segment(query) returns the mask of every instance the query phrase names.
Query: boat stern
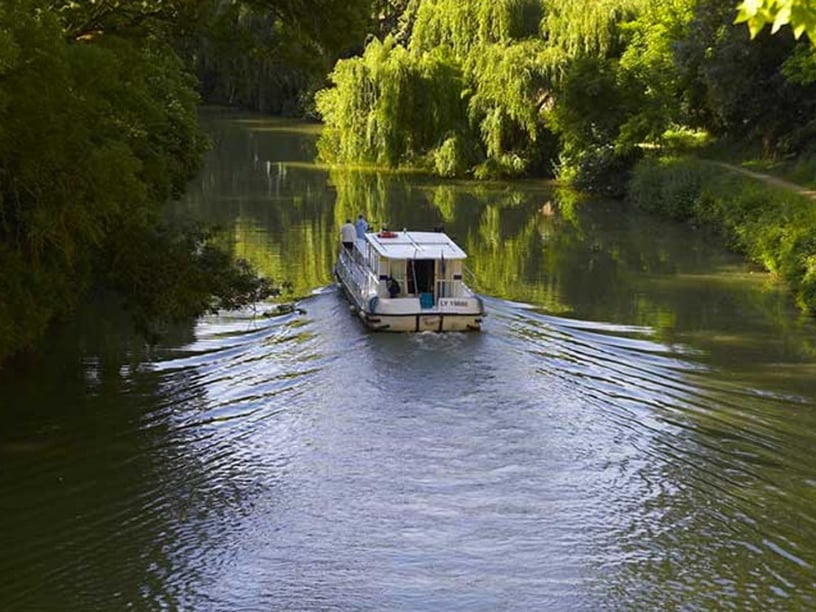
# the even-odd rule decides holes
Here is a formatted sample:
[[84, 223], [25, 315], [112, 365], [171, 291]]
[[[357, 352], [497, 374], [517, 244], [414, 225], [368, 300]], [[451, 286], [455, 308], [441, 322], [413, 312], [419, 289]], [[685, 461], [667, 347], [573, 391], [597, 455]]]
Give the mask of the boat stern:
[[374, 297], [368, 300], [365, 307], [359, 314], [366, 326], [373, 330], [402, 332], [409, 331], [433, 331], [437, 332], [450, 331], [478, 331], [485, 315], [484, 305], [478, 296], [464, 298], [442, 298], [435, 304], [427, 306], [420, 297], [384, 298]]

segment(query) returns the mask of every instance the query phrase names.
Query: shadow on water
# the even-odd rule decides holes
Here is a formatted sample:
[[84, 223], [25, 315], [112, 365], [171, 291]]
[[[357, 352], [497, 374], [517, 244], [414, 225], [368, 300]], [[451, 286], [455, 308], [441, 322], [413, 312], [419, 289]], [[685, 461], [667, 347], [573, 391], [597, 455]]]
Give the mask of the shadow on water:
[[[0, 430], [0, 609], [115, 609], [127, 607], [185, 609], [804, 609], [816, 607], [816, 491], [813, 322], [798, 318], [785, 292], [695, 231], [635, 214], [612, 202], [577, 203], [546, 184], [442, 184], [428, 179], [308, 166], [314, 134], [241, 118], [218, 123], [218, 148], [178, 212], [217, 222], [228, 229], [236, 251], [275, 278], [292, 281], [301, 311], [266, 318], [249, 311], [204, 318], [151, 350], [120, 339], [125, 322], [91, 312], [77, 334], [54, 344], [29, 375], [2, 373], [0, 400], [8, 426]], [[358, 212], [390, 225], [429, 228], [440, 222], [465, 247], [490, 313], [481, 334], [367, 334], [329, 281], [340, 222]]]

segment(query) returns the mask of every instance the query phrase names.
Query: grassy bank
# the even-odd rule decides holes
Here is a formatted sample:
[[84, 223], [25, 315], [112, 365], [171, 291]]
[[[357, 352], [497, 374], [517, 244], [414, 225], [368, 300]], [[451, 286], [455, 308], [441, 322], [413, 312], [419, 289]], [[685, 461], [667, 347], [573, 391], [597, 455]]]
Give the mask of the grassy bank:
[[816, 314], [816, 201], [786, 188], [766, 184], [762, 181], [733, 172], [715, 164], [690, 157], [665, 157], [643, 160], [636, 168], [628, 189], [628, 197], [639, 208], [713, 229], [723, 237], [727, 245], [781, 278], [790, 286], [798, 306], [810, 314]]
[[816, 189], [816, 152], [813, 148], [800, 151], [796, 154], [771, 154], [763, 149], [761, 143], [730, 139], [714, 140], [703, 134], [694, 133], [699, 141], [683, 143], [685, 147], [676, 147], [672, 150], [704, 158], [732, 164], [748, 170], [765, 174], [797, 184], [808, 189]]

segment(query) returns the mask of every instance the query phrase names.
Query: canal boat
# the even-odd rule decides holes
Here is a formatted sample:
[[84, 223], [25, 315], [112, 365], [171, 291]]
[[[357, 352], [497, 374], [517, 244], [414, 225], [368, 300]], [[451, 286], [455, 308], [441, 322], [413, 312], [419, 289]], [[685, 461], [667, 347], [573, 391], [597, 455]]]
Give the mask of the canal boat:
[[429, 331], [443, 332], [454, 331], [478, 331], [486, 314], [483, 302], [464, 282], [466, 252], [443, 232], [407, 231], [383, 231], [366, 233], [363, 238], [356, 238], [350, 248], [341, 247], [334, 270], [337, 281], [351, 304], [352, 309], [369, 329], [394, 332]]

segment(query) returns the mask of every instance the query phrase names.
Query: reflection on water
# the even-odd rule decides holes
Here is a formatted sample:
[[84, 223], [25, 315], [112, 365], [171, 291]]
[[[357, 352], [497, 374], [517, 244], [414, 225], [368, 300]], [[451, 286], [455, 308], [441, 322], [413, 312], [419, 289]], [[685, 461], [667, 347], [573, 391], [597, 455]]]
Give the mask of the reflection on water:
[[[383, 610], [811, 609], [816, 608], [816, 416], [812, 322], [798, 317], [785, 291], [715, 247], [698, 231], [636, 215], [613, 202], [574, 202], [545, 184], [444, 184], [413, 177], [310, 167], [314, 133], [259, 119], [234, 123], [212, 119], [218, 147], [181, 211], [215, 221], [230, 231], [237, 251], [276, 278], [293, 281], [300, 311], [270, 318], [251, 311], [206, 318], [148, 350], [124, 336], [125, 323], [93, 310], [78, 321], [80, 345], [65, 333], [47, 354], [32, 358], [33, 373], [2, 372], [0, 404], [7, 425], [0, 432], [0, 609], [300, 609]], [[490, 313], [480, 334], [367, 334], [329, 282], [340, 223], [359, 211], [384, 224], [425, 229], [441, 222], [465, 247]]]
[[414, 175], [314, 166], [315, 126], [278, 120], [237, 118], [229, 122], [216, 113], [208, 118], [217, 146], [177, 213], [217, 223], [229, 230], [237, 255], [248, 259], [271, 277], [292, 282], [297, 297], [329, 284], [342, 222], [363, 213], [375, 227], [429, 229], [442, 225], [469, 253], [468, 267], [476, 274], [476, 289], [487, 295], [532, 304], [546, 312], [578, 319], [648, 327], [665, 343], [690, 345], [710, 356], [713, 364], [735, 369], [752, 380], [758, 376], [772, 386], [809, 388], [816, 356], [814, 324], [795, 310], [786, 291], [767, 275], [749, 268], [740, 257], [727, 253], [704, 232], [637, 213], [618, 201], [583, 201], [544, 182], [501, 183], [443, 182]]

